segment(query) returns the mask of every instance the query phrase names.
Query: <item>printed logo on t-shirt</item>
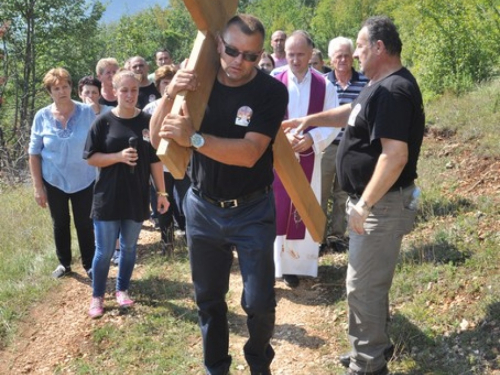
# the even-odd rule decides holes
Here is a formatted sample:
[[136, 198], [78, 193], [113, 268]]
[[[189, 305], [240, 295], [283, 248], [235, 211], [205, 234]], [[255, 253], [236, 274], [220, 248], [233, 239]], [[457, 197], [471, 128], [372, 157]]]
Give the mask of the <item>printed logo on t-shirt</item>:
[[143, 129], [142, 132], [142, 136], [144, 141], [149, 142], [150, 142], [150, 134], [149, 129]]
[[253, 111], [250, 107], [246, 106], [243, 106], [238, 109], [237, 116], [235, 120], [235, 124], [240, 126], [244, 126], [247, 127], [250, 123], [253, 112]]
[[156, 100], [156, 96], [154, 94], [150, 94], [152, 95], [149, 95], [149, 103], [154, 102]]
[[348, 121], [348, 125], [351, 126], [355, 126], [355, 124], [356, 118], [361, 110], [361, 105], [359, 102], [352, 110], [349, 117]]

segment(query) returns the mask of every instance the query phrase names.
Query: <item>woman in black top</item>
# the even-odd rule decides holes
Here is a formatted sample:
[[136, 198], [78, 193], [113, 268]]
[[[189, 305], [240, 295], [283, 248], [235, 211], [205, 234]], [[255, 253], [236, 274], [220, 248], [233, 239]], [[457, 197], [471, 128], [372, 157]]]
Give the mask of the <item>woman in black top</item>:
[[143, 221], [149, 218], [149, 178], [151, 174], [158, 193], [158, 211], [162, 213], [166, 211], [169, 205], [163, 179], [162, 165], [149, 141], [149, 115], [136, 108], [139, 89], [139, 81], [134, 73], [124, 70], [117, 73], [113, 79], [113, 87], [118, 100], [118, 106], [109, 112], [98, 117], [90, 130], [84, 153], [89, 164], [100, 168], [98, 179], [95, 186], [92, 210], [96, 239], [96, 252], [93, 262], [94, 277], [93, 282], [93, 293], [89, 313], [93, 319], [102, 316], [104, 311], [103, 302], [110, 263], [118, 233], [121, 253], [116, 288], [116, 298], [120, 307], [130, 307], [134, 303], [127, 294], [136, 258], [136, 246]]

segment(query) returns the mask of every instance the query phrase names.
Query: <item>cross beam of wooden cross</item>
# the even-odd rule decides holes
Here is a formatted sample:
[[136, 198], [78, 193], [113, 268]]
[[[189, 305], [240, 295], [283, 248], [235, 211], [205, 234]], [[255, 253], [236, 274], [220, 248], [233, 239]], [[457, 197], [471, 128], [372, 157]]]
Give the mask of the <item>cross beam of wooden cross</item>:
[[[198, 29], [198, 33], [186, 69], [192, 69], [196, 72], [200, 86], [196, 91], [185, 91], [177, 94], [172, 107], [172, 113], [180, 114], [183, 102], [185, 101], [195, 127], [198, 131], [201, 124], [205, 110], [220, 63], [220, 58], [217, 52], [217, 33], [222, 30], [226, 22], [235, 14], [237, 7], [237, 0], [183, 0]], [[276, 137], [273, 150], [274, 156], [274, 167], [310, 234], [317, 243], [322, 241], [326, 222], [326, 218], [294, 153], [282, 129], [280, 129]], [[192, 150], [179, 146], [176, 142], [162, 139], [157, 151], [158, 156], [176, 179], [183, 179]]]

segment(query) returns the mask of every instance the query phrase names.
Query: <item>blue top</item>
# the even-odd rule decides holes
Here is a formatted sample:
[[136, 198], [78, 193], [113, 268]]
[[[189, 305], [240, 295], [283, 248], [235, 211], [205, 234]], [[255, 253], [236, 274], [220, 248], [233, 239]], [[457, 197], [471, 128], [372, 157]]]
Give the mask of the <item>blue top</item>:
[[75, 102], [75, 110], [69, 119], [66, 128], [63, 128], [61, 123], [54, 118], [51, 112], [52, 104], [39, 110], [34, 118], [28, 152], [31, 155], [41, 155], [42, 175], [43, 179], [51, 185], [67, 193], [75, 193], [88, 187], [96, 179], [97, 171], [95, 167], [88, 165], [87, 161], [83, 159], [83, 151], [89, 130], [96, 116], [91, 107], [83, 103]]

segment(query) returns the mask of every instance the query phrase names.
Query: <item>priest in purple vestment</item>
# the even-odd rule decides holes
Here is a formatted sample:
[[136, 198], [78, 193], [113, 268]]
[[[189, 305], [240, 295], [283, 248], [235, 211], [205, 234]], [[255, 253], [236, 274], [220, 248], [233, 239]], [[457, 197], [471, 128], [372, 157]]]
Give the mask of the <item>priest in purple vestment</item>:
[[[307, 32], [299, 30], [292, 33], [286, 41], [285, 46], [287, 65], [273, 71], [272, 75], [287, 86], [289, 94], [287, 118], [295, 118], [327, 110], [338, 106], [338, 98], [334, 85], [320, 73], [309, 67], [309, 61], [313, 51], [314, 45]], [[277, 214], [277, 235], [274, 246], [274, 254], [276, 274], [277, 278], [283, 277], [284, 283], [291, 287], [297, 287], [299, 283], [298, 275], [317, 277], [319, 245], [312, 238], [286, 192], [278, 176], [275, 174], [274, 188]], [[318, 127], [309, 129], [297, 134], [293, 129], [286, 134], [319, 202], [321, 201], [321, 159], [322, 151], [331, 143], [338, 133], [339, 129]]]

